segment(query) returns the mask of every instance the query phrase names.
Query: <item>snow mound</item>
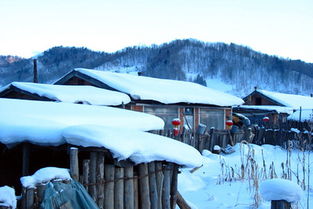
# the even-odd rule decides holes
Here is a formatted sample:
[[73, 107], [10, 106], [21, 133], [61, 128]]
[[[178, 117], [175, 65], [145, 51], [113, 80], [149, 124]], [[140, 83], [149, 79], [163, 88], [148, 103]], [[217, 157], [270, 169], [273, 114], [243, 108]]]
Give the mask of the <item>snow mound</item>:
[[22, 176], [20, 180], [24, 188], [35, 188], [36, 186], [37, 185], [43, 183], [47, 183], [51, 181], [52, 180], [70, 180], [71, 178], [68, 169], [63, 168], [51, 167], [48, 167], [40, 169], [39, 170], [35, 172], [32, 176], [27, 176], [23, 177]]
[[266, 180], [260, 184], [260, 191], [261, 195], [264, 199], [268, 201], [275, 200], [284, 200], [288, 202], [296, 202], [300, 200], [302, 195], [303, 195], [303, 192], [300, 186], [293, 182], [289, 180], [283, 179], [269, 179], [271, 180]]
[[15, 190], [13, 188], [6, 186], [2, 186], [4, 187], [0, 187], [0, 206], [12, 207], [12, 209], [15, 209], [17, 204], [15, 193]]

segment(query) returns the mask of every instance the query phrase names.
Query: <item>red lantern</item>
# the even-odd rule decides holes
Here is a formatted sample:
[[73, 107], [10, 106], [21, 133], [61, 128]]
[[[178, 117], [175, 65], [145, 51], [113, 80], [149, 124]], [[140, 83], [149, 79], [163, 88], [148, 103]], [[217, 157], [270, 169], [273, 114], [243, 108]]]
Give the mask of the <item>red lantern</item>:
[[179, 130], [177, 129], [173, 129], [173, 132], [174, 136], [178, 136], [179, 132]]
[[172, 120], [172, 124], [174, 127], [173, 128], [173, 132], [174, 136], [178, 136], [179, 132], [179, 126], [181, 123], [181, 121], [177, 118], [176, 118]]
[[232, 126], [233, 125], [233, 121], [231, 120], [227, 120], [226, 123], [227, 126]]
[[179, 119], [177, 118], [176, 118], [172, 120], [172, 125], [175, 126], [179, 126], [181, 123]]
[[270, 118], [269, 120], [269, 117], [265, 117], [261, 120], [263, 120], [263, 122], [269, 122]]

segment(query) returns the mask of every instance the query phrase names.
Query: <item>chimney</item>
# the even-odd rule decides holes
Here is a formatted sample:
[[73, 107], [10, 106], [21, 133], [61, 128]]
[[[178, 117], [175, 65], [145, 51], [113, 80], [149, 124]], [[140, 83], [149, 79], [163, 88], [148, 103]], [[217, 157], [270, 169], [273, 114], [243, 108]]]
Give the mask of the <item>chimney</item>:
[[33, 83], [38, 83], [38, 79], [37, 64], [37, 59], [34, 59], [33, 62]]
[[256, 86], [255, 85], [254, 90], [257, 91], [258, 87]]

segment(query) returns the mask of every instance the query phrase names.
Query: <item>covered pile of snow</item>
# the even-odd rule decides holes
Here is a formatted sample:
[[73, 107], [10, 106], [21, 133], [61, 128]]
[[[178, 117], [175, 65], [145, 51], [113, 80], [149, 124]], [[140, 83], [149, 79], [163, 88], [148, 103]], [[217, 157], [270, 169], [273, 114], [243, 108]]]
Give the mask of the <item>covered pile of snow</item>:
[[7, 99], [0, 99], [0, 107], [2, 111], [0, 113], [0, 143], [11, 145], [27, 141], [31, 143], [46, 146], [57, 146], [63, 144], [69, 144], [86, 147], [104, 147], [110, 150], [115, 158], [121, 160], [129, 158], [136, 163], [147, 162], [158, 160], [162, 160], [175, 163], [189, 167], [196, 167], [201, 165], [201, 156], [199, 152], [190, 146], [166, 137], [143, 132], [144, 131], [156, 129], [163, 129], [164, 123], [160, 118], [147, 114], [121, 109], [109, 107], [90, 106], [74, 104], [34, 101]]
[[312, 110], [313, 108], [313, 97], [307, 96], [298, 95], [292, 94], [288, 94], [276, 92], [269, 91], [265, 90], [261, 90], [257, 89], [256, 91], [276, 101], [285, 106], [290, 107], [294, 109], [298, 109], [301, 107], [305, 109], [311, 108]]
[[51, 181], [52, 180], [56, 180], [60, 181], [65, 180], [70, 180], [71, 178], [68, 169], [63, 168], [51, 167], [48, 167], [40, 169], [39, 170], [35, 172], [32, 176], [25, 176], [20, 178], [23, 187], [28, 188], [34, 188], [39, 184], [45, 184]]
[[303, 192], [300, 186], [293, 182], [289, 180], [283, 179], [270, 179], [262, 182], [260, 186], [260, 191], [261, 195], [264, 199], [268, 201], [277, 200], [284, 200], [288, 202], [298, 202], [303, 194]]
[[2, 186], [4, 187], [0, 187], [0, 206], [13, 207], [11, 208], [15, 209], [17, 204], [15, 193], [15, 190], [13, 188], [6, 186]]
[[120, 92], [107, 90], [91, 86], [57, 85], [45, 84], [22, 82], [12, 82], [12, 83], [0, 89], [0, 93], [8, 90], [14, 88], [18, 89], [27, 93], [33, 94], [37, 95], [41, 97], [45, 97], [53, 101], [65, 102], [72, 103], [85, 103], [95, 105], [108, 105], [115, 106], [123, 104], [126, 104], [130, 102], [129, 96], [125, 94]]
[[127, 74], [104, 71], [92, 70], [79, 68], [74, 70], [86, 75], [101, 82], [118, 91], [129, 94], [134, 100], [151, 100], [160, 102], [164, 104], [184, 103], [199, 104], [205, 104], [221, 106], [226, 106], [239, 105], [243, 103], [243, 100], [238, 97], [200, 85], [195, 83], [183, 81], [164, 79], [160, 79], [142, 76], [138, 76]]

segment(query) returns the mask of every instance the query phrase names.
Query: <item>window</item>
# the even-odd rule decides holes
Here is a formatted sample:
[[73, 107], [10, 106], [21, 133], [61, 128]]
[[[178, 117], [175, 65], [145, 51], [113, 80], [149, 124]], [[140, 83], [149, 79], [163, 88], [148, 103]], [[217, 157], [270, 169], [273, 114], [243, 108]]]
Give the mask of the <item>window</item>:
[[224, 110], [216, 109], [211, 109], [201, 108], [200, 111], [200, 123], [206, 125], [209, 130], [212, 126], [213, 127], [216, 129], [220, 129], [218, 130], [224, 129]]
[[174, 118], [179, 118], [178, 112], [178, 108], [176, 107], [157, 107], [145, 106], [144, 108], [144, 112], [150, 114], [157, 116], [163, 119], [165, 123], [165, 125], [164, 129], [166, 130], [171, 129], [173, 128], [171, 123]]

